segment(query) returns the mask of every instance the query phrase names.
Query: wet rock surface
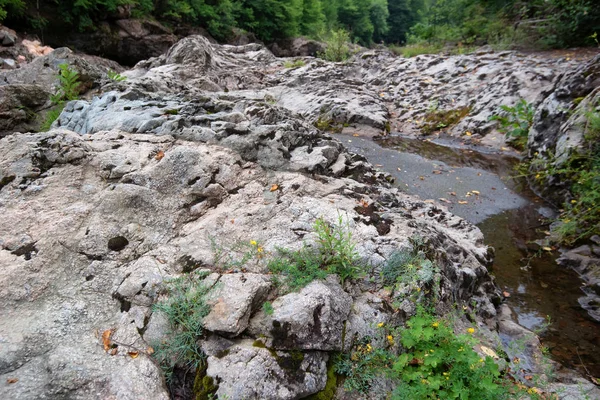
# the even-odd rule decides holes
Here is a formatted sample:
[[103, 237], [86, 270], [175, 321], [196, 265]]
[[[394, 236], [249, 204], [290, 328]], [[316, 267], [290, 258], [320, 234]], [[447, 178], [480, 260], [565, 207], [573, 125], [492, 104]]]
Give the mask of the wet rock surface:
[[[373, 333], [373, 323], [402, 319], [415, 311], [408, 299], [399, 315], [390, 306], [386, 291], [368, 279], [379, 275], [382, 262], [395, 250], [410, 247], [409, 238], [418, 234], [432, 250], [440, 271], [439, 311], [449, 310], [453, 303], [474, 303], [480, 319], [494, 319], [501, 296], [486, 268], [493, 256], [478, 228], [438, 206], [402, 193], [389, 185], [389, 177], [312, 125], [320, 120], [347, 130], [369, 127], [371, 134], [384, 132], [392, 112], [386, 98], [373, 87], [391, 87], [387, 79], [430, 59], [392, 61], [388, 75], [377, 78], [375, 69], [393, 56], [377, 50], [357, 56], [354, 63], [336, 65], [315, 60], [298, 69], [284, 69], [281, 62], [261, 45], [220, 46], [196, 35], [180, 41], [165, 54], [137, 64], [122, 82], [104, 82], [102, 93], [91, 99], [70, 102], [48, 133], [14, 133], [0, 139], [0, 210], [4, 220], [0, 227], [0, 372], [3, 381], [18, 379], [17, 383], [0, 385], [1, 397], [18, 399], [67, 397], [71, 398], [166, 399], [170, 395], [148, 346], [165, 338], [167, 321], [152, 309], [167, 280], [201, 267], [211, 273], [205, 280], [215, 287], [209, 302], [211, 310], [203, 324], [208, 336], [201, 344], [207, 358], [204, 377], [217, 384], [216, 394], [226, 398], [301, 398], [324, 389], [327, 378], [326, 364], [331, 350], [340, 350]], [[320, 216], [333, 225], [340, 215], [348, 223], [361, 259], [368, 267], [364, 278], [341, 285], [335, 278], [314, 282], [298, 292], [283, 294], [274, 290], [264, 259], [255, 256], [243, 269], [224, 267], [214, 248], [255, 241], [265, 253], [315, 242], [314, 221]], [[35, 60], [29, 68], [6, 72], [5, 83], [31, 85], [31, 70], [50, 83], [53, 72], [43, 63], [73, 57], [64, 49]], [[77, 62], [93, 83], [103, 72], [100, 67]], [[451, 66], [462, 58], [481, 67], [485, 62], [463, 56], [441, 62]], [[540, 76], [530, 81], [550, 79], [552, 72], [541, 69]], [[274, 312], [268, 315], [261, 306], [269, 298]], [[114, 347], [105, 348], [103, 334], [108, 331]], [[537, 96], [539, 86], [526, 93]], [[458, 83], [449, 79], [448, 88]]]

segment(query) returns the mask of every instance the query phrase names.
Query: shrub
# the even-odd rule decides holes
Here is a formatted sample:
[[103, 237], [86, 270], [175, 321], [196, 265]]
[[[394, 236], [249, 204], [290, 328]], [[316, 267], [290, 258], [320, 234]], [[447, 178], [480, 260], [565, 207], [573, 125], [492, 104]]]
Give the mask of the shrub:
[[197, 345], [197, 341], [203, 334], [202, 322], [204, 318], [210, 311], [210, 307], [206, 302], [206, 297], [210, 289], [201, 282], [206, 277], [207, 273], [194, 271], [188, 275], [165, 282], [165, 291], [168, 297], [154, 305], [154, 311], [162, 313], [166, 316], [170, 326], [170, 331], [168, 335], [168, 339], [161, 343], [154, 344], [154, 357], [160, 364], [169, 381], [175, 365], [184, 365], [192, 369], [196, 369], [204, 359], [204, 355]]
[[441, 46], [436, 44], [430, 44], [423, 43], [419, 44], [414, 44], [408, 45], [400, 49], [402, 55], [406, 58], [410, 58], [418, 55], [427, 54], [438, 54], [441, 50]]
[[324, 52], [318, 54], [319, 57], [328, 61], [339, 62], [347, 60], [350, 56], [350, 48], [348, 44], [350, 41], [350, 37], [348, 32], [342, 29], [338, 29], [331, 32], [329, 36], [325, 41], [326, 44], [326, 48]]
[[532, 124], [535, 111], [534, 106], [523, 99], [520, 99], [515, 106], [500, 105], [500, 107], [503, 113], [491, 116], [489, 121], [498, 121], [500, 125], [498, 129], [507, 135], [513, 142], [514, 147], [522, 150], [526, 146], [528, 134]]
[[[497, 365], [491, 357], [481, 357], [472, 348], [479, 343], [473, 336], [474, 328], [470, 328], [463, 334], [455, 334], [450, 321], [439, 317], [419, 307], [416, 315], [408, 320], [405, 327], [387, 327], [382, 324], [378, 325], [378, 332], [386, 346], [376, 347], [371, 344], [370, 338], [366, 338], [353, 349], [350, 354], [340, 358], [336, 364], [336, 372], [347, 377], [343, 388], [369, 394], [376, 379], [383, 378], [391, 380], [394, 384], [391, 399], [500, 399], [510, 397], [505, 386], [510, 384], [503, 380]], [[402, 345], [404, 352], [397, 355], [398, 344]]]

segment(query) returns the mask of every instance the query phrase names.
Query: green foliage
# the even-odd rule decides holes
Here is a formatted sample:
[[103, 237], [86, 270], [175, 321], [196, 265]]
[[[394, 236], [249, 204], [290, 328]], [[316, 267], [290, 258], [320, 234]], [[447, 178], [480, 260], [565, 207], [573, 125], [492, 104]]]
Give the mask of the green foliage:
[[59, 83], [56, 93], [51, 96], [51, 101], [56, 104], [64, 102], [78, 99], [80, 85], [78, 72], [65, 63], [59, 65], [59, 75], [58, 73]]
[[304, 60], [300, 59], [299, 60], [295, 60], [293, 61], [289, 60], [284, 62], [284, 67], [290, 69], [294, 69], [302, 67], [306, 65], [306, 63]]
[[343, 284], [344, 280], [356, 278], [361, 274], [362, 270], [351, 234], [347, 226], [340, 215], [337, 226], [331, 226], [321, 218], [316, 220], [314, 226], [317, 237], [315, 246], [304, 245], [300, 250], [294, 251], [283, 249], [278, 249], [278, 255], [268, 265], [270, 271], [275, 274], [283, 275], [283, 284], [290, 290], [298, 290], [314, 280], [324, 279], [330, 274], [335, 274], [339, 276]]
[[342, 29], [338, 29], [331, 32], [329, 36], [326, 40], [326, 48], [324, 52], [319, 54], [318, 56], [328, 61], [339, 62], [347, 60], [350, 56], [349, 37], [350, 39], [349, 33]]
[[440, 110], [436, 107], [432, 109], [425, 115], [421, 130], [425, 134], [429, 134], [451, 126], [456, 124], [468, 115], [470, 111], [470, 107], [466, 106], [454, 109]]
[[437, 44], [420, 43], [408, 45], [399, 49], [400, 54], [406, 58], [410, 58], [418, 55], [427, 54], [435, 54], [441, 52], [441, 47]]
[[26, 6], [25, 1], [21, 0], [0, 0], [0, 22], [4, 20], [7, 16], [8, 12], [12, 14], [20, 15], [25, 10]]
[[499, 121], [499, 130], [507, 135], [513, 142], [515, 147], [519, 149], [523, 149], [527, 142], [528, 134], [532, 124], [535, 111], [533, 105], [528, 103], [525, 99], [520, 99], [515, 106], [500, 105], [500, 107], [503, 113], [490, 117], [490, 121]]
[[40, 132], [45, 132], [49, 131], [53, 123], [57, 120], [61, 113], [64, 108], [64, 102], [60, 102], [62, 103], [58, 104], [53, 108], [49, 110], [46, 114], [46, 116], [40, 127]]
[[40, 131], [46, 131], [50, 130], [51, 126], [60, 115], [67, 101], [76, 100], [78, 99], [80, 85], [78, 72], [65, 63], [59, 65], [58, 82], [57, 90], [50, 98], [52, 102], [55, 106], [46, 113], [46, 116], [40, 127]]
[[124, 81], [128, 78], [124, 76], [123, 76], [116, 72], [110, 69], [107, 72], [107, 76], [110, 80], [118, 82]]
[[154, 311], [162, 313], [168, 320], [171, 330], [168, 335], [168, 339], [161, 343], [155, 344], [155, 351], [154, 356], [165, 372], [166, 378], [170, 379], [173, 369], [177, 365], [184, 365], [190, 368], [199, 368], [205, 357], [197, 345], [198, 340], [203, 334], [202, 320], [210, 311], [210, 307], [206, 302], [206, 297], [211, 288], [204, 285], [202, 281], [207, 275], [203, 272], [193, 272], [187, 275], [165, 282], [165, 290], [168, 297], [153, 306]]
[[414, 284], [419, 283], [426, 284], [430, 282], [434, 279], [437, 270], [433, 263], [427, 259], [424, 253], [414, 249], [409, 250], [399, 250], [392, 253], [382, 268], [381, 273], [381, 277], [382, 283], [386, 286], [394, 286], [398, 284]]
[[560, 224], [553, 230], [557, 237], [559, 244], [574, 245], [579, 241], [600, 233], [600, 111], [597, 106], [588, 105], [586, 109], [582, 111], [584, 122], [582, 128], [584, 132], [584, 147], [573, 151], [563, 160], [558, 160], [553, 156], [542, 158], [536, 153], [535, 158], [521, 165], [522, 175], [529, 175], [539, 184], [543, 184], [549, 179], [565, 184], [569, 190], [559, 218]]
[[262, 307], [263, 311], [266, 315], [272, 315], [274, 312], [274, 310], [271, 302], [265, 301], [267, 302], [264, 302]]
[[[336, 363], [336, 371], [345, 376], [344, 389], [369, 393], [375, 378], [384, 377], [391, 380], [395, 386], [391, 399], [497, 399], [510, 398], [497, 365], [491, 357], [482, 358], [472, 349], [479, 342], [472, 336], [475, 331], [472, 327], [463, 334], [455, 334], [450, 321], [427, 312], [422, 307], [418, 307], [417, 314], [408, 320], [405, 327], [387, 327], [378, 324], [378, 333], [386, 344], [382, 347], [374, 347], [367, 338]], [[398, 355], [397, 351], [397, 339], [404, 352]]]

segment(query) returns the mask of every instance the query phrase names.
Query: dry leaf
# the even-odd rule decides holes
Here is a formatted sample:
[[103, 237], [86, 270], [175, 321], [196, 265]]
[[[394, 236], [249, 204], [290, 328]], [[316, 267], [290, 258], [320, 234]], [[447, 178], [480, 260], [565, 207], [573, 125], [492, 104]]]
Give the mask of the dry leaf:
[[164, 158], [165, 154], [164, 151], [160, 150], [160, 152], [159, 150], [155, 156], [155, 159], [159, 161], [163, 158]]
[[445, 198], [439, 198], [439, 201], [449, 204], [451, 204], [453, 203]]
[[147, 350], [146, 348], [146, 353], [149, 355], [153, 354], [155, 352], [153, 348], [154, 347], [148, 346]]
[[357, 133], [356, 133], [351, 136], [355, 137], [357, 137], [361, 136]]
[[137, 351], [131, 351], [127, 353], [129, 354], [128, 355], [133, 359], [137, 358], [139, 356], [139, 352]]
[[448, 192], [449, 195], [456, 196], [456, 192]]
[[419, 176], [420, 181], [421, 180], [422, 180], [426, 179], [422, 176]]
[[363, 199], [360, 200], [360, 205], [364, 208], [370, 207], [369, 206], [369, 205], [368, 201], [367, 201]]
[[273, 192], [278, 190], [279, 188], [280, 187], [276, 184], [273, 184], [270, 188], [270, 192]]
[[468, 201], [458, 201], [458, 203], [464, 205], [464, 204], [468, 204]]
[[18, 382], [18, 378], [8, 378], [6, 382], [8, 383], [6, 384], [13, 384], [17, 382]]
[[109, 354], [111, 354], [113, 356], [117, 354], [118, 353], [118, 349], [117, 348], [113, 348], [110, 352]]
[[505, 291], [502, 292], [503, 296], [507, 298], [511, 296], [509, 292]]
[[476, 190], [474, 190], [471, 191], [473, 194], [480, 195], [480, 192]]
[[472, 136], [472, 133], [467, 131], [466, 133], [465, 131], [465, 135], [468, 136]]
[[547, 247], [542, 247], [542, 249], [549, 252], [550, 252], [554, 250], [550, 247], [549, 247], [545, 246]]
[[111, 341], [110, 339], [113, 332], [112, 328], [107, 330], [105, 330], [102, 335], [102, 339], [104, 350], [107, 351], [111, 348]]
[[442, 171], [438, 170], [433, 170], [432, 173], [435, 174], [442, 174]]

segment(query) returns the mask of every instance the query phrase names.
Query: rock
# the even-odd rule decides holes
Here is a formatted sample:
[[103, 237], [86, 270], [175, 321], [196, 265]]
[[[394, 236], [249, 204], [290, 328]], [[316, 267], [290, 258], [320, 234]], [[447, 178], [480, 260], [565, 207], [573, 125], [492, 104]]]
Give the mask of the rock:
[[1, 62], [0, 69], [15, 69], [17, 68], [17, 64], [14, 60], [10, 59], [0, 59], [0, 64]]
[[209, 355], [207, 362], [208, 366], [206, 374], [219, 384], [216, 394], [219, 398], [225, 397], [232, 400], [257, 399], [273, 400], [302, 398], [322, 390], [325, 386], [327, 378], [326, 367], [328, 356], [325, 352], [310, 351], [305, 353], [297, 352], [286, 352], [269, 350], [262, 345], [257, 344], [252, 340], [240, 340], [219, 354]]
[[325, 52], [325, 45], [322, 43], [317, 41], [304, 38], [294, 38], [290, 39], [286, 39], [277, 41], [270, 45], [269, 50], [273, 52], [276, 57], [306, 57], [308, 56], [315, 57], [319, 54]]
[[203, 322], [204, 328], [218, 334], [235, 337], [244, 331], [248, 326], [249, 319], [252, 313], [261, 306], [265, 299], [271, 284], [270, 277], [256, 274], [227, 274], [221, 276], [215, 284], [215, 288], [210, 294], [210, 299], [208, 302], [212, 307], [210, 312], [205, 318]]
[[14, 46], [16, 43], [17, 37], [15, 33], [4, 29], [3, 29], [1, 30], [0, 31], [0, 45], [5, 46]]
[[35, 119], [37, 112], [48, 102], [50, 95], [46, 90], [37, 85], [19, 83], [0, 86], [0, 134], [3, 132], [11, 132], [15, 130], [26, 130], [37, 125]]
[[281, 297], [272, 302], [274, 312], [270, 316], [262, 312], [251, 320], [249, 332], [256, 337], [264, 337], [267, 346], [280, 350], [341, 350], [344, 326], [350, 311], [351, 299], [349, 295], [344, 292], [338, 283], [332, 281], [324, 282], [314, 281], [297, 293], [291, 293]]

